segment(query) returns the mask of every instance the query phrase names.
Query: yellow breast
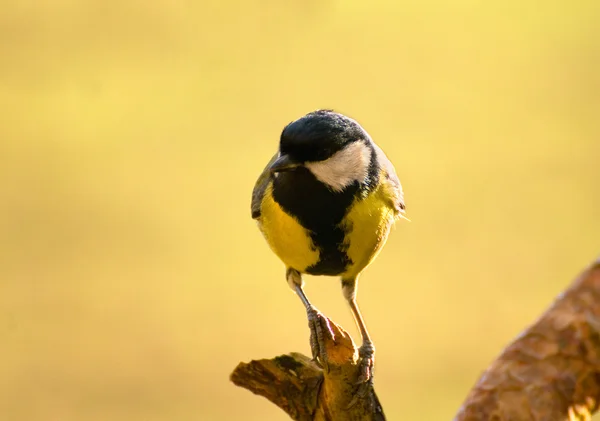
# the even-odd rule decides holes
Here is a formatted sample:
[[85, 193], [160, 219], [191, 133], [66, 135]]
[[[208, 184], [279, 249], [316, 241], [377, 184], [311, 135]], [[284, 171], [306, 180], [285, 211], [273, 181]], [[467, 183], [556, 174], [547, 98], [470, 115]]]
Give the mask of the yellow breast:
[[391, 227], [395, 220], [396, 212], [390, 200], [390, 193], [386, 184], [382, 183], [365, 198], [357, 199], [344, 219], [345, 229], [348, 233], [345, 238], [345, 242], [348, 246], [347, 253], [352, 262], [342, 277], [355, 277], [372, 262], [381, 250], [387, 239]]
[[314, 245], [307, 230], [301, 226], [297, 219], [287, 214], [273, 198], [272, 191], [272, 183], [266, 189], [262, 202], [261, 209], [261, 216], [259, 219], [259, 226], [269, 245], [273, 251], [284, 263], [288, 267], [290, 267], [302, 272], [308, 267], [316, 264], [319, 260], [319, 252]]

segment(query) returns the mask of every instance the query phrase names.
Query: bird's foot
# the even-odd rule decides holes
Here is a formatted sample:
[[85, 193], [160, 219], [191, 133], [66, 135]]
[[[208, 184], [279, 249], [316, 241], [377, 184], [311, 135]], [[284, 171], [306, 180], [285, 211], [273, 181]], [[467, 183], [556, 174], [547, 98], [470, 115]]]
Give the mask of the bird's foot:
[[357, 382], [356, 381], [357, 388], [356, 392], [347, 406], [347, 410], [351, 408], [360, 400], [366, 398], [368, 393], [372, 391], [373, 383], [374, 356], [375, 350], [373, 343], [370, 341], [365, 341], [359, 349], [359, 363], [358, 361], [359, 374]]
[[324, 333], [321, 321], [323, 320], [327, 326], [327, 321], [324, 317], [315, 307], [312, 306], [307, 309], [307, 313], [310, 331], [310, 343], [313, 360], [322, 368], [328, 372], [328, 364], [324, 338]]
[[365, 341], [359, 349], [359, 376], [356, 384], [372, 384], [373, 378], [374, 361], [375, 347], [371, 341]]

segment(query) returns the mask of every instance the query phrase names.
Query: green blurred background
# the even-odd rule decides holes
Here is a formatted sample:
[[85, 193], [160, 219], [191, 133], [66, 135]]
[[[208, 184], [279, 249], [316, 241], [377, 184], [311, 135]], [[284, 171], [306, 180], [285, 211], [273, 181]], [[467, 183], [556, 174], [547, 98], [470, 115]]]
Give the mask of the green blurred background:
[[[286, 420], [284, 413], [268, 402], [232, 385], [227, 378], [238, 362], [309, 349], [305, 310], [284, 281], [284, 268], [268, 248], [250, 217], [249, 200], [254, 181], [276, 148], [281, 129], [286, 123], [316, 108], [334, 108], [359, 120], [393, 160], [404, 186], [410, 222], [399, 222], [382, 254], [362, 278], [358, 297], [377, 347], [376, 386], [389, 419], [451, 419], [482, 370], [600, 251], [600, 6], [596, 0], [560, 1], [302, 1], [41, 1], [3, 1], [0, 19], [0, 420], [9, 421]], [[358, 336], [336, 279], [309, 278], [306, 292], [321, 310]]]

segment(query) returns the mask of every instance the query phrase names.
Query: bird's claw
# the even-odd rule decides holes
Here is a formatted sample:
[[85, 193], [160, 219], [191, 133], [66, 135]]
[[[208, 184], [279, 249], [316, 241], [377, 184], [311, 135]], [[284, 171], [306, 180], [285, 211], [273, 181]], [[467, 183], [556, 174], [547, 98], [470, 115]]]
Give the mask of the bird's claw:
[[326, 350], [324, 340], [324, 335], [321, 320], [323, 317], [319, 311], [315, 307], [310, 307], [307, 311], [308, 320], [310, 332], [310, 343], [313, 360], [317, 365], [327, 371], [328, 371], [328, 364]]
[[356, 383], [357, 389], [353, 397], [347, 406], [347, 409], [352, 408], [358, 401], [366, 398], [368, 393], [372, 390], [373, 382], [374, 357], [375, 349], [371, 341], [366, 341], [359, 349], [359, 360], [358, 364], [359, 372], [358, 378]]
[[375, 347], [371, 341], [365, 341], [359, 349], [359, 375], [357, 380], [357, 384], [361, 385], [367, 383], [368, 385], [372, 384], [373, 378], [374, 361]]

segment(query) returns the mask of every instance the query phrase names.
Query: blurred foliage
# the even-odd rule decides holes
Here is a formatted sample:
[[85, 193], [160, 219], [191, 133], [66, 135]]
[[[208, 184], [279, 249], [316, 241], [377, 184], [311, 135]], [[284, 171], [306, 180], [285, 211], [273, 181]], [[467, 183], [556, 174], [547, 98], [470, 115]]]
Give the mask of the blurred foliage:
[[[0, 419], [7, 421], [285, 420], [286, 416], [270, 403], [230, 384], [227, 377], [238, 361], [295, 351], [310, 352], [304, 308], [285, 283], [283, 266], [269, 250], [250, 217], [249, 198], [255, 179], [275, 149], [284, 124], [316, 108], [334, 108], [358, 119], [393, 160], [404, 185], [411, 223], [399, 222], [382, 254], [363, 276], [358, 297], [377, 347], [376, 385], [389, 419], [451, 419], [473, 382], [501, 348], [531, 322], [599, 251], [600, 216], [600, 7], [597, 1], [389, 1], [202, 1], [12, 1], [3, 1], [0, 21], [0, 330]], [[357, 334], [336, 279], [310, 278], [306, 290], [316, 306]]]

